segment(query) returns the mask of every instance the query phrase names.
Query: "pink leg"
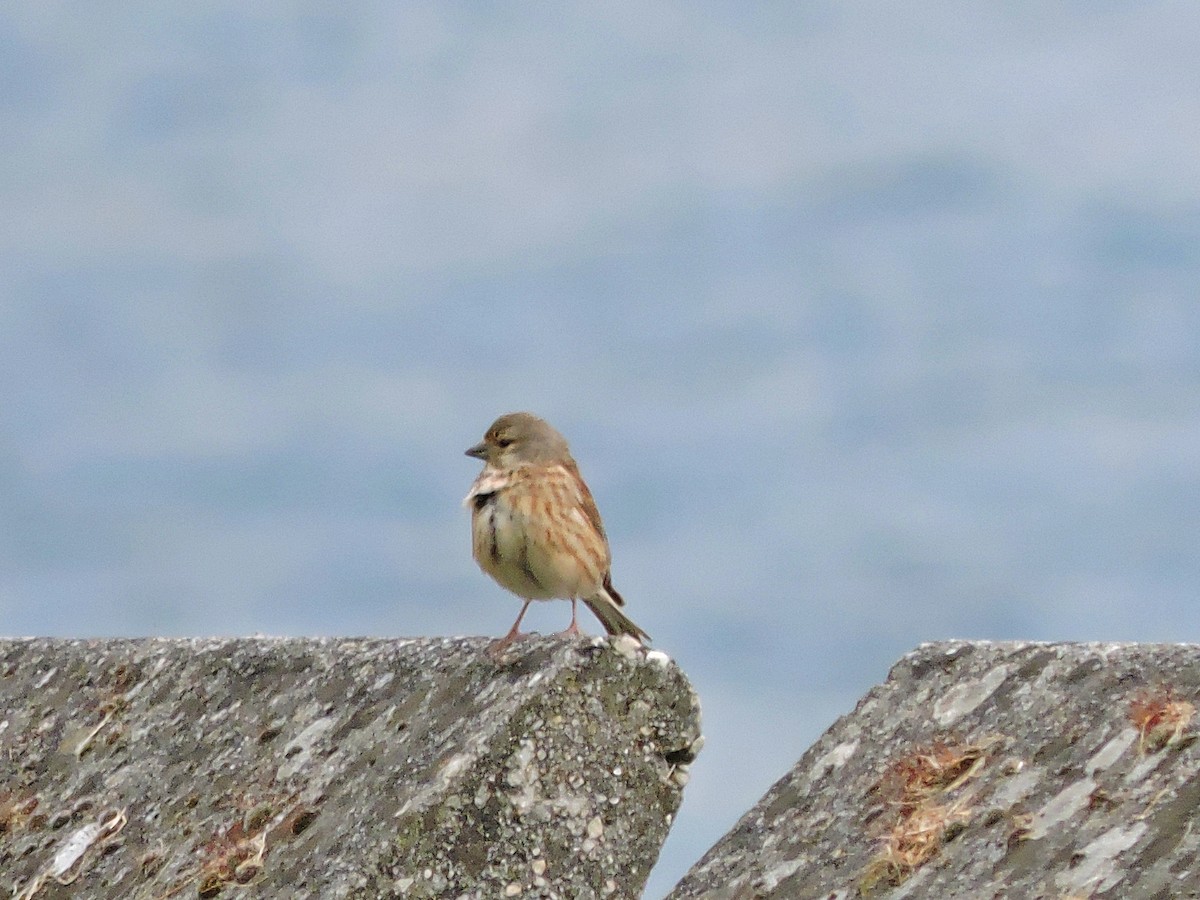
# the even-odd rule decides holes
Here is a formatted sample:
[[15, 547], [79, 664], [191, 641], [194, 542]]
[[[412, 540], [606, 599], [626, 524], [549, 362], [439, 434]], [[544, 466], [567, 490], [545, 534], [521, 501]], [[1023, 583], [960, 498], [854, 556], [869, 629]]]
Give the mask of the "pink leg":
[[524, 633], [520, 632], [519, 627], [524, 616], [532, 601], [526, 600], [516, 620], [507, 634], [493, 643], [488, 651], [493, 655], [500, 654], [508, 645], [521, 638], [526, 637]]
[[570, 624], [566, 629], [558, 634], [562, 636], [577, 636], [582, 633], [577, 624], [577, 599], [571, 598], [572, 610], [572, 616]]

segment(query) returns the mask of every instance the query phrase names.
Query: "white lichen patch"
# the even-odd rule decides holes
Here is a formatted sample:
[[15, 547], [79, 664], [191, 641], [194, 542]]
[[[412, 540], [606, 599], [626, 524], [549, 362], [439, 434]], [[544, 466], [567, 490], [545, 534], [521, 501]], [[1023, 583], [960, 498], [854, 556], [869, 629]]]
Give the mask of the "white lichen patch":
[[1061, 824], [1073, 818], [1087, 806], [1097, 785], [1091, 778], [1083, 778], [1066, 786], [1033, 815], [1027, 839], [1034, 840], [1043, 838]]
[[289, 779], [301, 771], [309, 762], [313, 754], [313, 748], [320, 740], [337, 723], [333, 717], [326, 716], [315, 720], [302, 730], [284, 749], [284, 760], [277, 769], [277, 778], [281, 780]]
[[1034, 792], [1045, 775], [1044, 771], [1039, 767], [1026, 765], [1020, 760], [1014, 762], [1012, 766], [1013, 774], [1001, 783], [992, 798], [992, 803], [996, 808], [1004, 810], [1009, 809], [1024, 801], [1030, 795]]
[[1088, 844], [1077, 855], [1083, 858], [1072, 868], [1059, 874], [1055, 879], [1056, 885], [1068, 894], [1079, 891], [1102, 893], [1109, 891], [1123, 879], [1127, 871], [1115, 863], [1116, 858], [1135, 844], [1148, 828], [1146, 822], [1136, 822], [1130, 825], [1117, 827], [1103, 833]]
[[1010, 671], [1010, 665], [1000, 664], [991, 669], [982, 678], [954, 686], [938, 699], [934, 706], [934, 717], [938, 724], [944, 727], [951, 725], [972, 712], [987, 700], [1006, 680]]
[[518, 817], [545, 821], [548, 817], [541, 813], [537, 807], [545, 804], [540, 781], [540, 774], [536, 761], [536, 750], [533, 740], [526, 739], [521, 741], [517, 749], [509, 758], [507, 773], [505, 777], [506, 783], [514, 789], [509, 795], [509, 801]]
[[1108, 741], [1086, 764], [1085, 770], [1090, 776], [1106, 771], [1131, 747], [1135, 744], [1138, 738], [1137, 729], [1130, 727], [1124, 729], [1116, 736]]
[[1126, 784], [1134, 785], [1145, 780], [1151, 774], [1162, 765], [1166, 757], [1162, 754], [1144, 755], [1128, 772], [1123, 779]]
[[377, 692], [382, 690], [390, 684], [395, 679], [395, 674], [391, 672], [385, 672], [379, 676], [371, 686], [370, 689], [371, 692]]
[[438, 771], [438, 778], [443, 785], [448, 785], [463, 772], [467, 769], [472, 761], [471, 755], [464, 753], [456, 753], [447, 758]]
[[857, 738], [851, 741], [840, 743], [819, 758], [813, 768], [812, 773], [813, 780], [825, 777], [831, 772], [843, 766], [853, 757], [859, 746], [860, 742]]
[[754, 882], [754, 888], [758, 891], [774, 891], [780, 883], [791, 877], [797, 871], [803, 867], [807, 861], [803, 856], [793, 859], [786, 859], [766, 869]]

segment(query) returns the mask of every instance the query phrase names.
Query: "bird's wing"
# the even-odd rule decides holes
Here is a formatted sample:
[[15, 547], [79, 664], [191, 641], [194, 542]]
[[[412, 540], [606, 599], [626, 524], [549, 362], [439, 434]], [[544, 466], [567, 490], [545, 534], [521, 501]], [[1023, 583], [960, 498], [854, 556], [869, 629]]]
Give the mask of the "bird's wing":
[[579, 507], [587, 520], [604, 541], [607, 547], [607, 536], [597, 507], [591, 492], [582, 478], [574, 461], [570, 460], [562, 465], [570, 474], [577, 488]]

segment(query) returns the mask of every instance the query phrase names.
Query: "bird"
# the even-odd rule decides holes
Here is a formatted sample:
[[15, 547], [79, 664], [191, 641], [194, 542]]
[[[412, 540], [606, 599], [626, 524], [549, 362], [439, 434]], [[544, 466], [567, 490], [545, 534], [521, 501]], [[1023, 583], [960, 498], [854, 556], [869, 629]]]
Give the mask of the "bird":
[[510, 631], [494, 645], [498, 650], [524, 635], [519, 629], [523, 618], [533, 600], [569, 599], [572, 606], [571, 622], [561, 635], [578, 636], [577, 603], [581, 599], [594, 613], [610, 635], [629, 635], [642, 644], [651, 638], [622, 611], [624, 600], [611, 583], [611, 551], [599, 511], [563, 436], [546, 421], [526, 411], [503, 414], [489, 427], [482, 441], [466, 450], [465, 454], [485, 463], [463, 502], [471, 511], [473, 556], [480, 568], [500, 585], [525, 601]]

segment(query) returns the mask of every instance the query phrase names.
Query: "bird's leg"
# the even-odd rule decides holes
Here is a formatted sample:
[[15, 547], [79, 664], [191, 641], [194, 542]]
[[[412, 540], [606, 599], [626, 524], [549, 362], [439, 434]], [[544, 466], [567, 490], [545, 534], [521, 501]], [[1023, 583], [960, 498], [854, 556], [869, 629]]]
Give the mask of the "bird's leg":
[[500, 654], [513, 642], [527, 636], [527, 635], [519, 630], [520, 624], [524, 616], [532, 601], [526, 599], [522, 608], [515, 622], [506, 635], [494, 642], [489, 649], [489, 653], [496, 657]]
[[559, 633], [560, 636], [569, 637], [577, 636], [582, 633], [577, 624], [577, 598], [571, 598], [572, 612], [572, 616], [570, 624], [566, 629]]

